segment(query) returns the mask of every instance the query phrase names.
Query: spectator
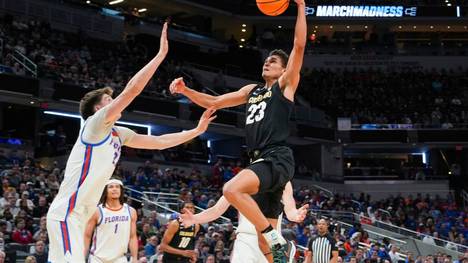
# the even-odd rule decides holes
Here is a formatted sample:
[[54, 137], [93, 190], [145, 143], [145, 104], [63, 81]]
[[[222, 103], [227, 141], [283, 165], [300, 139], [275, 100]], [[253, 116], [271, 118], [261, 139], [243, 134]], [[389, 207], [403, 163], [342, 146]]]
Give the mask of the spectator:
[[37, 263], [36, 258], [33, 256], [29, 256], [25, 259], [24, 263]]
[[388, 253], [391, 261], [393, 263], [398, 263], [399, 259], [398, 251], [398, 247], [396, 245], [392, 245], [394, 246], [391, 246], [391, 251]]
[[216, 263], [215, 258], [215, 256], [210, 254], [206, 259], [205, 263]]
[[46, 216], [44, 216], [40, 218], [39, 227], [39, 229], [37, 229], [33, 236], [33, 239], [37, 241], [38, 240], [39, 240], [41, 232], [42, 233], [46, 233], [47, 235], [47, 225]]
[[143, 248], [145, 246], [147, 241], [151, 236], [156, 235], [154, 234], [156, 233], [151, 231], [151, 227], [149, 223], [145, 223], [144, 225], [143, 223], [142, 231], [139, 236], [139, 242]]
[[48, 261], [48, 255], [46, 252], [46, 246], [44, 242], [42, 241], [37, 241], [35, 245], [35, 251], [33, 255], [38, 263], [47, 263]]
[[38, 206], [35, 206], [32, 213], [33, 217], [39, 218], [44, 216], [47, 214], [48, 208], [47, 200], [45, 196], [41, 196], [38, 200]]
[[158, 239], [156, 235], [152, 235], [148, 240], [144, 248], [145, 253], [145, 257], [150, 258], [154, 255], [156, 254], [156, 248], [158, 244]]
[[434, 240], [430, 234], [431, 233], [426, 233], [423, 238], [422, 241], [423, 242], [427, 244], [434, 245], [436, 245]]
[[25, 230], [26, 223], [24, 219], [19, 219], [17, 222], [16, 229], [13, 231], [12, 236], [12, 240], [17, 243], [19, 243], [25, 245], [32, 243], [33, 241], [32, 235], [30, 231], [26, 229]]
[[24, 191], [23, 193], [22, 191], [21, 199], [17, 200], [16, 206], [27, 211], [29, 212], [27, 213], [32, 213], [34, 206], [33, 202], [29, 199], [29, 193], [28, 191]]

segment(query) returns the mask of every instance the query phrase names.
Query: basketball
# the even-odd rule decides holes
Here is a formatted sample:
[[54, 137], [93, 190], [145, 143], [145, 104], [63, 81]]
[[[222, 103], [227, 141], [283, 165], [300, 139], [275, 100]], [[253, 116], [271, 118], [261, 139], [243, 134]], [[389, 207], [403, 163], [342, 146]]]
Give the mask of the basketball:
[[277, 16], [285, 12], [287, 9], [289, 5], [289, 0], [257, 0], [256, 2], [258, 7], [260, 11], [266, 15], [271, 16]]

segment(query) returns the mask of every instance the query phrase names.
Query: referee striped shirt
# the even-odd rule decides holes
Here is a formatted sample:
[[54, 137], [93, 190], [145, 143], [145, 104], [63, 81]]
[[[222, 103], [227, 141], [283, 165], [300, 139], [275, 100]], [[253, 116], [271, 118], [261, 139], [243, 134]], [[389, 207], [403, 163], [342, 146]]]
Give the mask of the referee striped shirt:
[[334, 251], [338, 251], [335, 240], [329, 233], [326, 233], [324, 236], [318, 235], [314, 238], [309, 240], [308, 247], [309, 251], [313, 252], [312, 253], [312, 262], [315, 263], [329, 263], [332, 257], [332, 252]]

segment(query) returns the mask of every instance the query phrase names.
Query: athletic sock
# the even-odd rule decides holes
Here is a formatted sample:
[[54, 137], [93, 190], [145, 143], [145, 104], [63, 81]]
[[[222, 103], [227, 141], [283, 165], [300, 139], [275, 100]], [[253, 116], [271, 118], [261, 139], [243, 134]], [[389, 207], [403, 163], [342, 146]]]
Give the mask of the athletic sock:
[[[286, 240], [279, 234], [277, 230], [273, 229], [265, 233], [264, 234], [262, 230], [262, 234], [265, 238], [270, 247], [275, 247], [278, 245], [282, 246], [282, 245], [286, 244]], [[267, 230], [266, 228], [265, 230]]]

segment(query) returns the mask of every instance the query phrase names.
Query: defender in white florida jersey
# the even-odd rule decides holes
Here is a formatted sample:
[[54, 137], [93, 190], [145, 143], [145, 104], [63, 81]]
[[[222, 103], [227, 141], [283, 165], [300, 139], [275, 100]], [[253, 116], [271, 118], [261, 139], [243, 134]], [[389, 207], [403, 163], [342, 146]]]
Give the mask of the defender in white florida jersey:
[[52, 263], [84, 263], [84, 232], [87, 221], [94, 212], [106, 183], [110, 178], [120, 157], [122, 146], [143, 149], [164, 149], [172, 147], [193, 139], [204, 132], [212, 120], [213, 109], [206, 110], [202, 116], [196, 128], [183, 132], [158, 136], [140, 135], [126, 128], [113, 126], [125, 109], [142, 91], [168, 52], [167, 27], [166, 23], [161, 34], [160, 49], [157, 55], [131, 79], [121, 94], [114, 99], [111, 97], [112, 89], [106, 88], [90, 91], [83, 98], [80, 103], [80, 113], [85, 121], [77, 140], [70, 154], [66, 165], [64, 177], [58, 193], [50, 207], [47, 216], [47, 226], [50, 244], [48, 261]]
[[[239, 212], [239, 224], [236, 231], [237, 235], [234, 244], [234, 248], [231, 254], [231, 263], [266, 263], [272, 261], [271, 253], [265, 239], [258, 233], [254, 225], [243, 215]], [[214, 206], [198, 214], [193, 214], [189, 211], [185, 210], [180, 216], [180, 220], [185, 227], [195, 223], [202, 224], [213, 221], [221, 216], [231, 206], [223, 195]], [[293, 197], [292, 183], [288, 182], [285, 187], [281, 200], [284, 205], [284, 210], [289, 221], [302, 222], [307, 214], [308, 205], [305, 205], [298, 209], [296, 207], [295, 201]], [[270, 219], [276, 219], [275, 228], [281, 234], [281, 230], [282, 212]], [[291, 243], [290, 255], [294, 255], [295, 251], [295, 246]], [[258, 203], [265, 201], [268, 197], [255, 198]], [[293, 256], [290, 256], [288, 263], [294, 262]]]
[[[115, 179], [111, 179], [107, 184], [105, 188], [99, 205], [97, 210], [89, 220], [85, 232], [85, 251], [89, 251], [88, 263], [127, 263], [126, 253], [130, 247], [132, 262], [137, 262], [138, 254], [138, 240], [136, 230], [137, 212], [132, 208], [124, 203], [123, 184], [120, 180]], [[92, 248], [89, 250], [90, 244]]]

